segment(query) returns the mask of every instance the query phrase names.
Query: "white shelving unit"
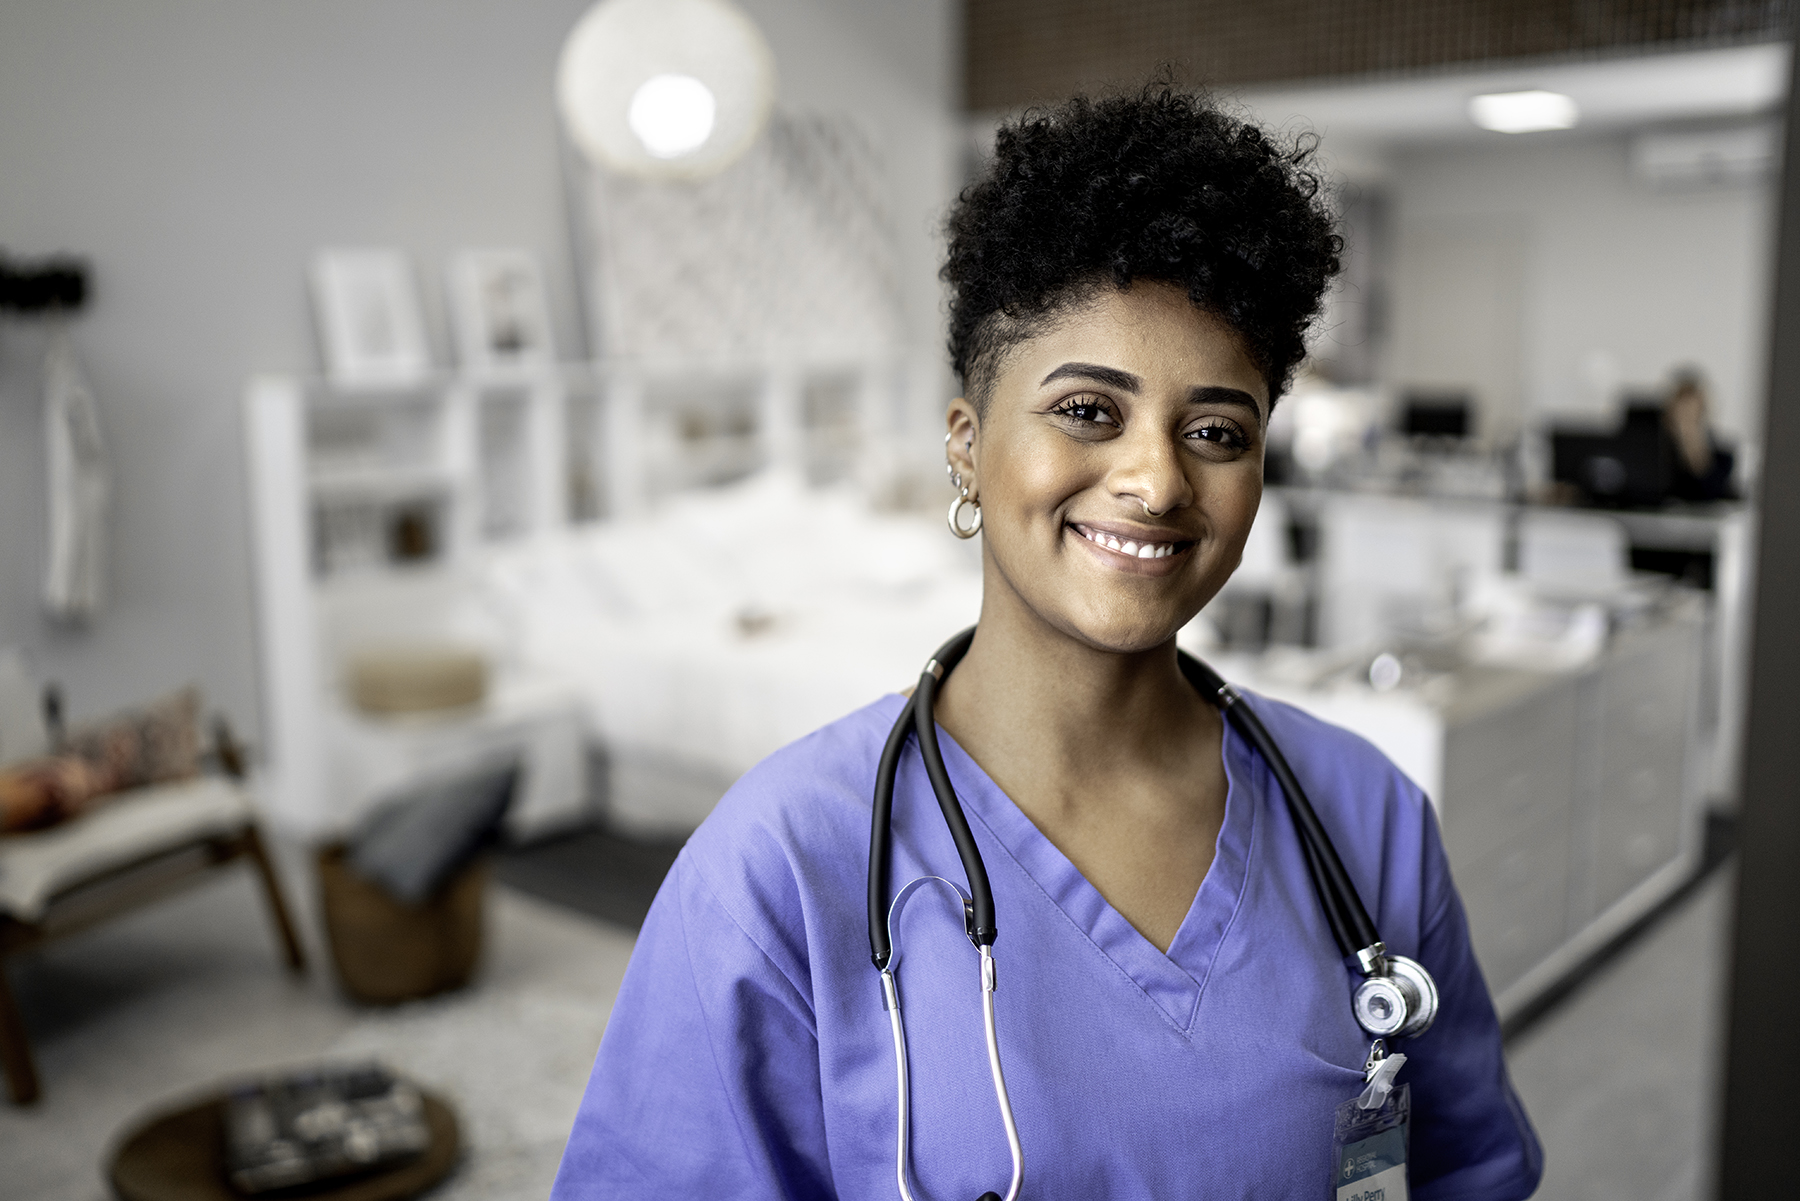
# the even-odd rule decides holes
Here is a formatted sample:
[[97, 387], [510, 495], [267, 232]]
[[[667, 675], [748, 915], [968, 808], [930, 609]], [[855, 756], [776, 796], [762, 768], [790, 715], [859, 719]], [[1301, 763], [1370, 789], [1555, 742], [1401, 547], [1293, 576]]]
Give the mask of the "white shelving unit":
[[585, 797], [583, 720], [577, 700], [552, 682], [497, 674], [481, 709], [432, 719], [381, 720], [364, 717], [338, 697], [337, 676], [347, 633], [333, 624], [344, 611], [384, 607], [399, 616], [381, 635], [433, 639], [433, 602], [452, 602], [486, 546], [552, 531], [569, 522], [566, 420], [570, 372], [526, 375], [441, 375], [377, 387], [345, 386], [319, 377], [265, 376], [251, 380], [245, 399], [245, 427], [253, 519], [267, 759], [261, 793], [279, 825], [309, 837], [336, 832], [353, 823], [374, 795], [473, 755], [513, 748], [525, 756], [528, 774], [512, 818], [515, 831], [527, 832], [578, 814]]
[[[324, 576], [338, 571], [340, 551], [360, 566], [424, 559], [462, 560], [491, 539], [528, 535], [562, 526], [568, 519], [564, 428], [568, 389], [562, 372], [531, 376], [445, 376], [385, 387], [349, 387], [301, 377], [262, 377], [252, 383], [248, 402], [251, 422], [270, 420], [282, 431], [282, 454], [296, 449], [303, 460], [306, 501], [313, 514], [315, 571]], [[390, 536], [387, 547], [337, 545], [336, 536], [353, 539], [358, 528], [381, 534], [383, 522], [412, 518], [425, 524], [406, 539]], [[296, 420], [274, 415], [285, 408], [299, 414]], [[264, 455], [278, 447], [256, 443]]]
[[644, 512], [665, 495], [729, 480], [763, 468], [789, 469], [818, 484], [849, 476], [875, 480], [890, 466], [881, 462], [883, 436], [905, 427], [907, 373], [899, 362], [885, 359], [852, 359], [775, 365], [742, 359], [672, 361], [617, 361], [596, 368], [601, 418], [592, 425], [585, 453], [603, 478], [602, 501], [606, 515], [626, 517]]

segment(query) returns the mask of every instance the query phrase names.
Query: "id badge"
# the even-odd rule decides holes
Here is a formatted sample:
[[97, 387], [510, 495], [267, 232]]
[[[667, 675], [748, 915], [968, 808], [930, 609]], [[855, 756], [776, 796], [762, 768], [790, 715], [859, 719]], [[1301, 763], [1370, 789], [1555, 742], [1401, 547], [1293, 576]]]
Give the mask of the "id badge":
[[1361, 1095], [1336, 1107], [1333, 1145], [1334, 1179], [1333, 1201], [1408, 1201], [1407, 1165], [1410, 1111], [1410, 1085], [1401, 1084], [1389, 1091], [1380, 1105], [1363, 1109]]

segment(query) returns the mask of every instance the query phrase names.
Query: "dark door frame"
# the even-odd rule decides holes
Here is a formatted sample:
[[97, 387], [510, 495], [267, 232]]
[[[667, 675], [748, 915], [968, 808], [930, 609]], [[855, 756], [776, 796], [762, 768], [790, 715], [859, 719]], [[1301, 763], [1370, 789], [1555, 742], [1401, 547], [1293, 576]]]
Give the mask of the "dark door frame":
[[1732, 953], [1723, 1105], [1716, 1195], [1726, 1199], [1792, 1196], [1797, 1185], [1793, 1138], [1800, 1129], [1800, 175], [1800, 79], [1791, 80], [1786, 110], [1785, 156], [1778, 210], [1779, 225], [1761, 480], [1758, 489], [1757, 561], [1742, 783], [1740, 856]]

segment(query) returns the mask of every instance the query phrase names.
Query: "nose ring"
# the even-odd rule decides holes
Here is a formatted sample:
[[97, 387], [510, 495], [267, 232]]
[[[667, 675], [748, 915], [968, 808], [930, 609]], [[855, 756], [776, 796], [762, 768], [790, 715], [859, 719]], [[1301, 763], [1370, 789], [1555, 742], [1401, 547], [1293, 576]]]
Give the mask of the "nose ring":
[[1144, 514], [1147, 518], [1158, 518], [1165, 515], [1170, 510], [1166, 509], [1160, 511], [1152, 510], [1147, 501], [1140, 500], [1140, 504], [1143, 506]]

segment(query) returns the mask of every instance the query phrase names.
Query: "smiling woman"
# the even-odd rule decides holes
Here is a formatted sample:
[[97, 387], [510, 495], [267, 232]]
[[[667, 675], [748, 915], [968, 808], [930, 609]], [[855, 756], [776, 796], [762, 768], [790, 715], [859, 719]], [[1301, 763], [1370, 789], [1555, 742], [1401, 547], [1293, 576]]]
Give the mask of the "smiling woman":
[[1125, 292], [1109, 286], [1054, 325], [1011, 349], [990, 387], [984, 417], [966, 398], [951, 405], [949, 459], [982, 507], [988, 572], [982, 627], [992, 628], [1000, 606], [1022, 602], [1019, 616], [1038, 615], [1070, 634], [1112, 651], [1141, 651], [1165, 643], [1227, 580], [1239, 560], [1260, 500], [1263, 432], [1270, 390], [1231, 329], [1167, 284], [1144, 281]]
[[[1012, 1174], [1007, 1196], [1202, 1197], [1525, 1198], [1536, 1188], [1542, 1156], [1502, 1066], [1497, 1026], [1426, 798], [1369, 744], [1278, 703], [1196, 683], [1207, 670], [1178, 656], [1174, 637], [1236, 570], [1261, 497], [1264, 434], [1341, 250], [1303, 146], [1284, 146], [1193, 95], [1158, 89], [1031, 114], [1000, 132], [994, 165], [950, 218], [951, 356], [966, 390], [947, 410], [946, 457], [960, 509], [975, 507], [985, 570], [980, 624], [929, 662], [916, 699], [892, 694], [776, 754], [742, 778], [684, 850], [645, 924], [556, 1183], [556, 1198], [687, 1195], [971, 1197]], [[1405, 1025], [1404, 1056], [1369, 1040], [1363, 997], [1391, 955], [1442, 989], [1436, 1020]], [[1380, 934], [1344, 944], [1342, 899], [1321, 878], [1351, 889]], [[865, 928], [881, 987], [860, 959]], [[924, 762], [900, 755], [916, 729]], [[994, 946], [1011, 946], [1001, 989]], [[1226, 726], [1219, 699], [1249, 714]], [[961, 860], [970, 891], [945, 877]]]
[[1219, 591], [1238, 564], [1258, 507], [1269, 387], [1230, 328], [1169, 284], [1142, 280], [1126, 291], [1109, 285], [1038, 334], [1011, 347], [989, 387], [984, 416], [965, 398], [949, 408], [950, 460], [983, 508], [984, 590], [979, 634], [965, 662], [946, 683], [937, 713], [944, 727], [1123, 916], [1159, 949], [1167, 951], [1211, 861], [1225, 806], [1226, 780], [1219, 753], [1220, 717], [1175, 671], [1174, 634]]

